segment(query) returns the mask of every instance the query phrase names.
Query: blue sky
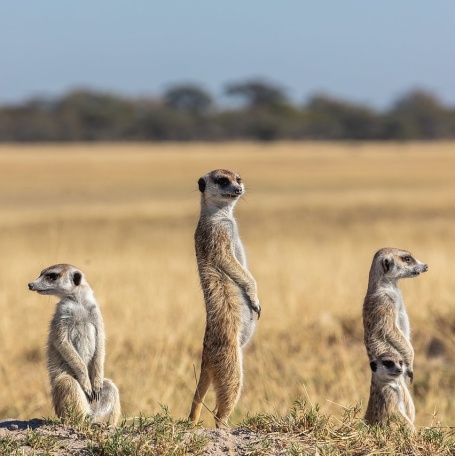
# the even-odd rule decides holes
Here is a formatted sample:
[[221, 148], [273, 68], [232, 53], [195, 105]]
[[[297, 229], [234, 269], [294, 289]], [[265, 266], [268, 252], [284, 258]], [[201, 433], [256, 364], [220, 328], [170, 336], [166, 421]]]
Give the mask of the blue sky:
[[220, 96], [226, 83], [261, 77], [281, 85], [295, 102], [302, 102], [317, 91], [383, 108], [409, 89], [417, 87], [429, 89], [447, 103], [455, 105], [455, 2], [451, 0], [414, 1], [406, 0], [333, 0], [229, 1], [187, 0], [73, 1], [41, 0], [37, 1], [3, 0], [0, 7], [0, 103], [21, 101], [32, 96], [57, 96], [72, 88], [86, 87], [106, 90], [128, 95], [158, 95], [172, 84], [182, 82], [197, 82], [216, 96]]

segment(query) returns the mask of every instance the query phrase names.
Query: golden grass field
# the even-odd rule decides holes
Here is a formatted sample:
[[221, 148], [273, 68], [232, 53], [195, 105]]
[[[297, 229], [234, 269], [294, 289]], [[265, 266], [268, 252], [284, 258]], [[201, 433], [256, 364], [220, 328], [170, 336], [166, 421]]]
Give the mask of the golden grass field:
[[[236, 214], [252, 273], [256, 278], [263, 311], [257, 333], [244, 355], [245, 375], [244, 391], [232, 419], [234, 425], [250, 412], [286, 412], [296, 397], [303, 397], [323, 410], [340, 416], [343, 406], [368, 400], [370, 373], [363, 342], [361, 309], [373, 253], [383, 246], [408, 248], [417, 258], [429, 264], [429, 273], [400, 282], [410, 317], [416, 356], [413, 392], [417, 411], [416, 426], [435, 424], [455, 425], [455, 266], [455, 143], [361, 144], [290, 143], [264, 144], [172, 144], [166, 145], [104, 144], [0, 146], [0, 418], [13, 417], [23, 419], [52, 415], [45, 359], [46, 330], [57, 299], [28, 292], [27, 285], [45, 267], [58, 262], [74, 263], [84, 271], [103, 311], [107, 335], [106, 375], [114, 379], [120, 389], [123, 411], [127, 417], [156, 413], [164, 403], [175, 417], [187, 417], [195, 387], [195, 369], [198, 376], [206, 312], [198, 280], [193, 241], [199, 210], [198, 178], [209, 170], [222, 167], [239, 171], [247, 187], [247, 194], [237, 207]], [[206, 426], [214, 426], [208, 410], [201, 414]], [[212, 393], [206, 401], [211, 408], [214, 404]]]

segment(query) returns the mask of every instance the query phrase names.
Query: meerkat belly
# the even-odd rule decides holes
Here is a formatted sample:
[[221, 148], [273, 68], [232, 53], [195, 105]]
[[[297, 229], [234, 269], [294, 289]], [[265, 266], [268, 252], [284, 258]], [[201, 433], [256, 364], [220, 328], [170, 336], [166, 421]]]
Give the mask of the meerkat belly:
[[408, 341], [410, 341], [410, 325], [408, 316], [404, 307], [404, 303], [401, 303], [398, 314], [397, 319], [397, 325], [401, 330]]
[[241, 292], [242, 296], [241, 301], [241, 315], [240, 338], [240, 345], [243, 346], [247, 344], [253, 335], [256, 328], [256, 320], [255, 315], [252, 309], [244, 292]]
[[234, 249], [234, 255], [238, 262], [246, 269], [248, 269], [246, 254], [243, 245], [240, 240], [239, 238], [238, 240], [235, 244]]
[[398, 410], [401, 414], [405, 416], [407, 415], [407, 411], [405, 406], [402, 388], [401, 388], [398, 384], [393, 387], [393, 389], [395, 392], [397, 398]]
[[93, 358], [95, 353], [96, 345], [96, 331], [95, 327], [92, 323], [86, 322], [81, 322], [74, 324], [70, 330], [69, 336], [72, 344], [79, 355], [87, 366]]
[[212, 270], [210, 274], [205, 274], [201, 279], [206, 301], [207, 313], [207, 325], [212, 330], [216, 327], [217, 338], [222, 340], [225, 335], [227, 340], [236, 341], [243, 345], [248, 342], [254, 332], [256, 321], [247, 297], [244, 291], [229, 277], [220, 271]]

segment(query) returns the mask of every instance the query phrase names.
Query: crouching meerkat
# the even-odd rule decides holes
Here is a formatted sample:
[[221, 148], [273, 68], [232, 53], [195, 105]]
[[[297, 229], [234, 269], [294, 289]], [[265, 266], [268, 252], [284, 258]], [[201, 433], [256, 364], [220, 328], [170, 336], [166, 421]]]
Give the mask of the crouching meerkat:
[[51, 386], [53, 407], [58, 417], [65, 418], [72, 414], [79, 416], [88, 416], [93, 422], [108, 422], [115, 425], [120, 417], [121, 410], [118, 390], [113, 381], [104, 377], [105, 343], [105, 334], [102, 316], [92, 290], [81, 271], [70, 264], [57, 264], [44, 269], [36, 280], [28, 284], [29, 289], [43, 295], [53, 295], [59, 298], [54, 315], [51, 321], [47, 345], [47, 363]]
[[369, 399], [365, 419], [368, 424], [385, 424], [390, 417], [397, 416], [403, 419], [409, 428], [414, 429], [415, 409], [412, 398], [405, 381], [403, 361], [399, 355], [393, 352], [389, 352], [379, 356], [374, 360], [370, 362], [370, 366], [372, 373]]
[[413, 374], [414, 351], [410, 339], [410, 324], [400, 289], [396, 286], [399, 279], [411, 277], [415, 277], [428, 270], [428, 266], [414, 258], [409, 252], [394, 248], [383, 248], [374, 255], [369, 275], [368, 287], [363, 306], [364, 340], [369, 360], [374, 362], [381, 354], [392, 352], [399, 354], [405, 363], [405, 371], [408, 381], [412, 382]]
[[236, 222], [233, 215], [233, 210], [238, 198], [244, 194], [244, 186], [239, 175], [229, 170], [218, 169], [210, 172], [199, 179], [198, 184], [201, 195], [201, 212], [195, 235], [195, 247], [200, 281], [206, 305], [206, 328], [204, 337], [200, 377], [193, 400], [189, 419], [196, 423], [199, 419], [203, 401], [210, 385], [213, 384], [216, 395], [216, 404], [214, 412], [216, 427], [225, 425], [239, 398], [242, 386], [242, 350], [253, 335], [256, 325], [256, 315], [260, 317], [261, 308], [258, 300], [256, 283], [247, 266], [245, 251], [239, 236]]

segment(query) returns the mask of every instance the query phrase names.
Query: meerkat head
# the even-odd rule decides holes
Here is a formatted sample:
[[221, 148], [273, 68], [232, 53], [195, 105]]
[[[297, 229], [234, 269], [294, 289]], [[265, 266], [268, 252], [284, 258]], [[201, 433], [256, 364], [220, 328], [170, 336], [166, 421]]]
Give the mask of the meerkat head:
[[397, 378], [401, 375], [403, 375], [404, 370], [403, 367], [403, 361], [400, 355], [393, 353], [386, 353], [379, 356], [370, 362], [370, 366], [373, 376], [379, 380], [386, 383]]
[[381, 277], [393, 280], [397, 280], [402, 278], [415, 277], [428, 270], [428, 265], [423, 263], [416, 259], [407, 251], [394, 248], [383, 248], [376, 253], [374, 257], [370, 273], [370, 279], [377, 280]]
[[68, 264], [57, 264], [44, 269], [36, 280], [28, 284], [29, 290], [34, 291], [40, 294], [57, 296], [61, 298], [68, 296], [73, 296], [86, 285], [88, 285], [82, 272], [77, 268]]
[[198, 181], [198, 186], [202, 196], [202, 200], [208, 205], [212, 204], [216, 205], [223, 204], [231, 204], [236, 202], [238, 198], [244, 194], [245, 189], [240, 176], [236, 173], [225, 169], [218, 169], [212, 171], [201, 177]]

